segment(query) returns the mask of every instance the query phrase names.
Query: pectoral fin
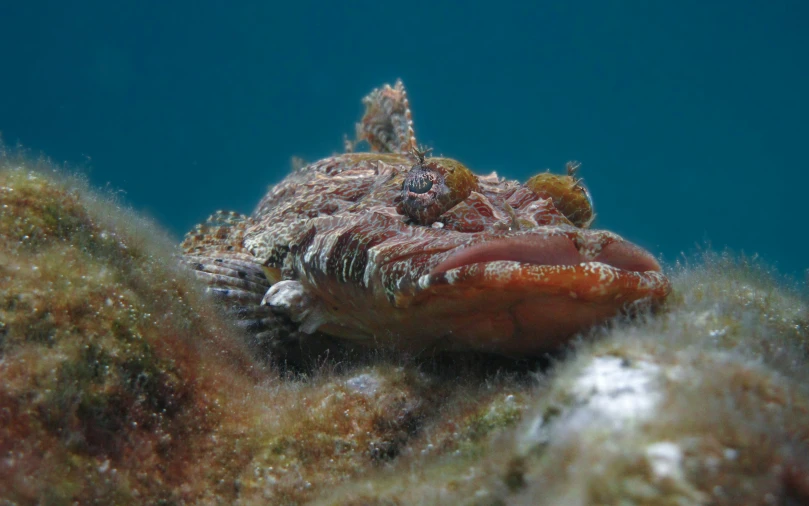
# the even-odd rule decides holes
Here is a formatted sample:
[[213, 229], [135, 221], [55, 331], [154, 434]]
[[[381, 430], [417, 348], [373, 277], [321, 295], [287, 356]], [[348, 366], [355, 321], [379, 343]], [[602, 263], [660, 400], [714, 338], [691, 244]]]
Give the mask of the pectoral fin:
[[216, 299], [238, 327], [245, 331], [250, 347], [264, 358], [270, 355], [287, 361], [293, 355], [300, 355], [300, 339], [303, 335], [300, 322], [294, 321], [283, 311], [273, 311], [271, 307], [262, 304], [262, 299], [280, 277], [278, 270], [265, 267], [243, 247], [242, 241], [246, 227], [253, 223], [249, 217], [220, 211], [211, 216], [206, 223], [198, 226], [187, 235], [182, 245], [184, 262], [206, 286], [206, 291]]

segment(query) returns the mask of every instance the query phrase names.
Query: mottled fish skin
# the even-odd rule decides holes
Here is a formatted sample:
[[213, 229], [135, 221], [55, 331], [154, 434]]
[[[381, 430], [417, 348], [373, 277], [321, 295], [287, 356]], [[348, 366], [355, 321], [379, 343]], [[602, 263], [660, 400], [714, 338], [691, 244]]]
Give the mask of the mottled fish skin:
[[566, 175], [541, 174], [522, 184], [492, 175], [476, 176], [456, 160], [428, 156], [417, 148], [408, 101], [401, 82], [375, 90], [364, 101], [367, 111], [357, 129], [359, 139], [369, 143], [372, 153], [344, 153], [301, 167], [268, 191], [251, 217], [220, 213], [188, 235], [182, 246], [187, 259], [213, 292], [221, 296], [253, 331], [275, 339], [296, 339], [315, 331], [365, 344], [414, 351], [429, 349], [476, 349], [512, 355], [533, 355], [556, 347], [577, 332], [607, 319], [639, 301], [662, 302], [670, 288], [656, 261], [647, 253], [610, 232], [588, 229], [593, 216], [589, 195], [575, 175], [578, 164], [568, 164]]

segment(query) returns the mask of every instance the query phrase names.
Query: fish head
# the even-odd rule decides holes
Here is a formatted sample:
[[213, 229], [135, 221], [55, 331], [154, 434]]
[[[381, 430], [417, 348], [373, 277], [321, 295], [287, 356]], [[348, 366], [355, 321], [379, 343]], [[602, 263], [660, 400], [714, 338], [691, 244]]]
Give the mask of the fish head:
[[669, 293], [670, 285], [654, 255], [611, 232], [589, 228], [594, 216], [591, 195], [575, 175], [576, 165], [568, 164], [568, 175], [538, 174], [522, 184], [492, 175], [477, 177], [458, 161], [444, 158], [421, 158], [406, 171], [389, 171], [389, 182], [378, 187], [378, 195], [369, 197], [369, 202], [393, 201], [396, 212], [377, 206], [368, 213], [355, 213], [356, 225], [341, 230], [356, 236], [352, 243], [363, 248], [362, 283], [374, 293], [383, 294], [392, 310], [376, 307], [375, 312], [394, 316], [402, 336], [428, 334], [444, 339], [448, 347], [481, 349], [509, 354], [532, 354], [551, 349], [578, 332], [644, 303], [659, 304]]
[[476, 349], [514, 355], [537, 354], [568, 341], [570, 337], [642, 303], [659, 304], [669, 292], [669, 284], [654, 256], [610, 231], [590, 229], [594, 215], [590, 195], [575, 174], [575, 165], [569, 165], [567, 175], [542, 173], [521, 184], [492, 175], [477, 176], [459, 161], [416, 152], [412, 155], [352, 153], [318, 161], [274, 189], [257, 211], [256, 225], [245, 233], [245, 248], [278, 279], [297, 280], [305, 299], [320, 309], [303, 308], [298, 320], [308, 319], [304, 328], [358, 341], [416, 350], [430, 347]]

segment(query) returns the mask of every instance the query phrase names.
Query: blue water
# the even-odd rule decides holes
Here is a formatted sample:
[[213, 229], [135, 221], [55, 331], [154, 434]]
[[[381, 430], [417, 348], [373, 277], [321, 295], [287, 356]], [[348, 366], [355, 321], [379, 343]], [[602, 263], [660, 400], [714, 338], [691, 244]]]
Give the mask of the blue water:
[[323, 2], [247, 2], [179, 1], [115, 1], [55, 2], [0, 1], [0, 131], [7, 144], [20, 143], [57, 161], [87, 167], [93, 183], [124, 190], [126, 201], [164, 223], [178, 237], [217, 208], [249, 213], [269, 185], [284, 176], [293, 155], [312, 161], [342, 149], [342, 139], [362, 113], [360, 98], [374, 87], [401, 76], [408, 88], [419, 140], [481, 172], [494, 171], [521, 180], [545, 168], [560, 170], [568, 159], [583, 161], [582, 174], [594, 197], [599, 227], [611, 229], [671, 260], [706, 243], [760, 256], [786, 273], [798, 276], [809, 266], [806, 193], [809, 186], [809, 4], [801, 1], [749, 2], [555, 2], [533, 7], [526, 2]]

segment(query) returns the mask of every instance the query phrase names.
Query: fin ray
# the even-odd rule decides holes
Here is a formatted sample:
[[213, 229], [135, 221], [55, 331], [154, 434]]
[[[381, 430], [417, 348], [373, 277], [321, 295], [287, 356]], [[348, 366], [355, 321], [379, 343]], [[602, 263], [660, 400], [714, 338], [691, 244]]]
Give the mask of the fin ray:
[[356, 125], [357, 141], [366, 140], [373, 151], [388, 153], [409, 154], [417, 147], [409, 103], [405, 89], [401, 80], [397, 80], [394, 86], [386, 85], [373, 91], [362, 100], [366, 110], [361, 122]]

